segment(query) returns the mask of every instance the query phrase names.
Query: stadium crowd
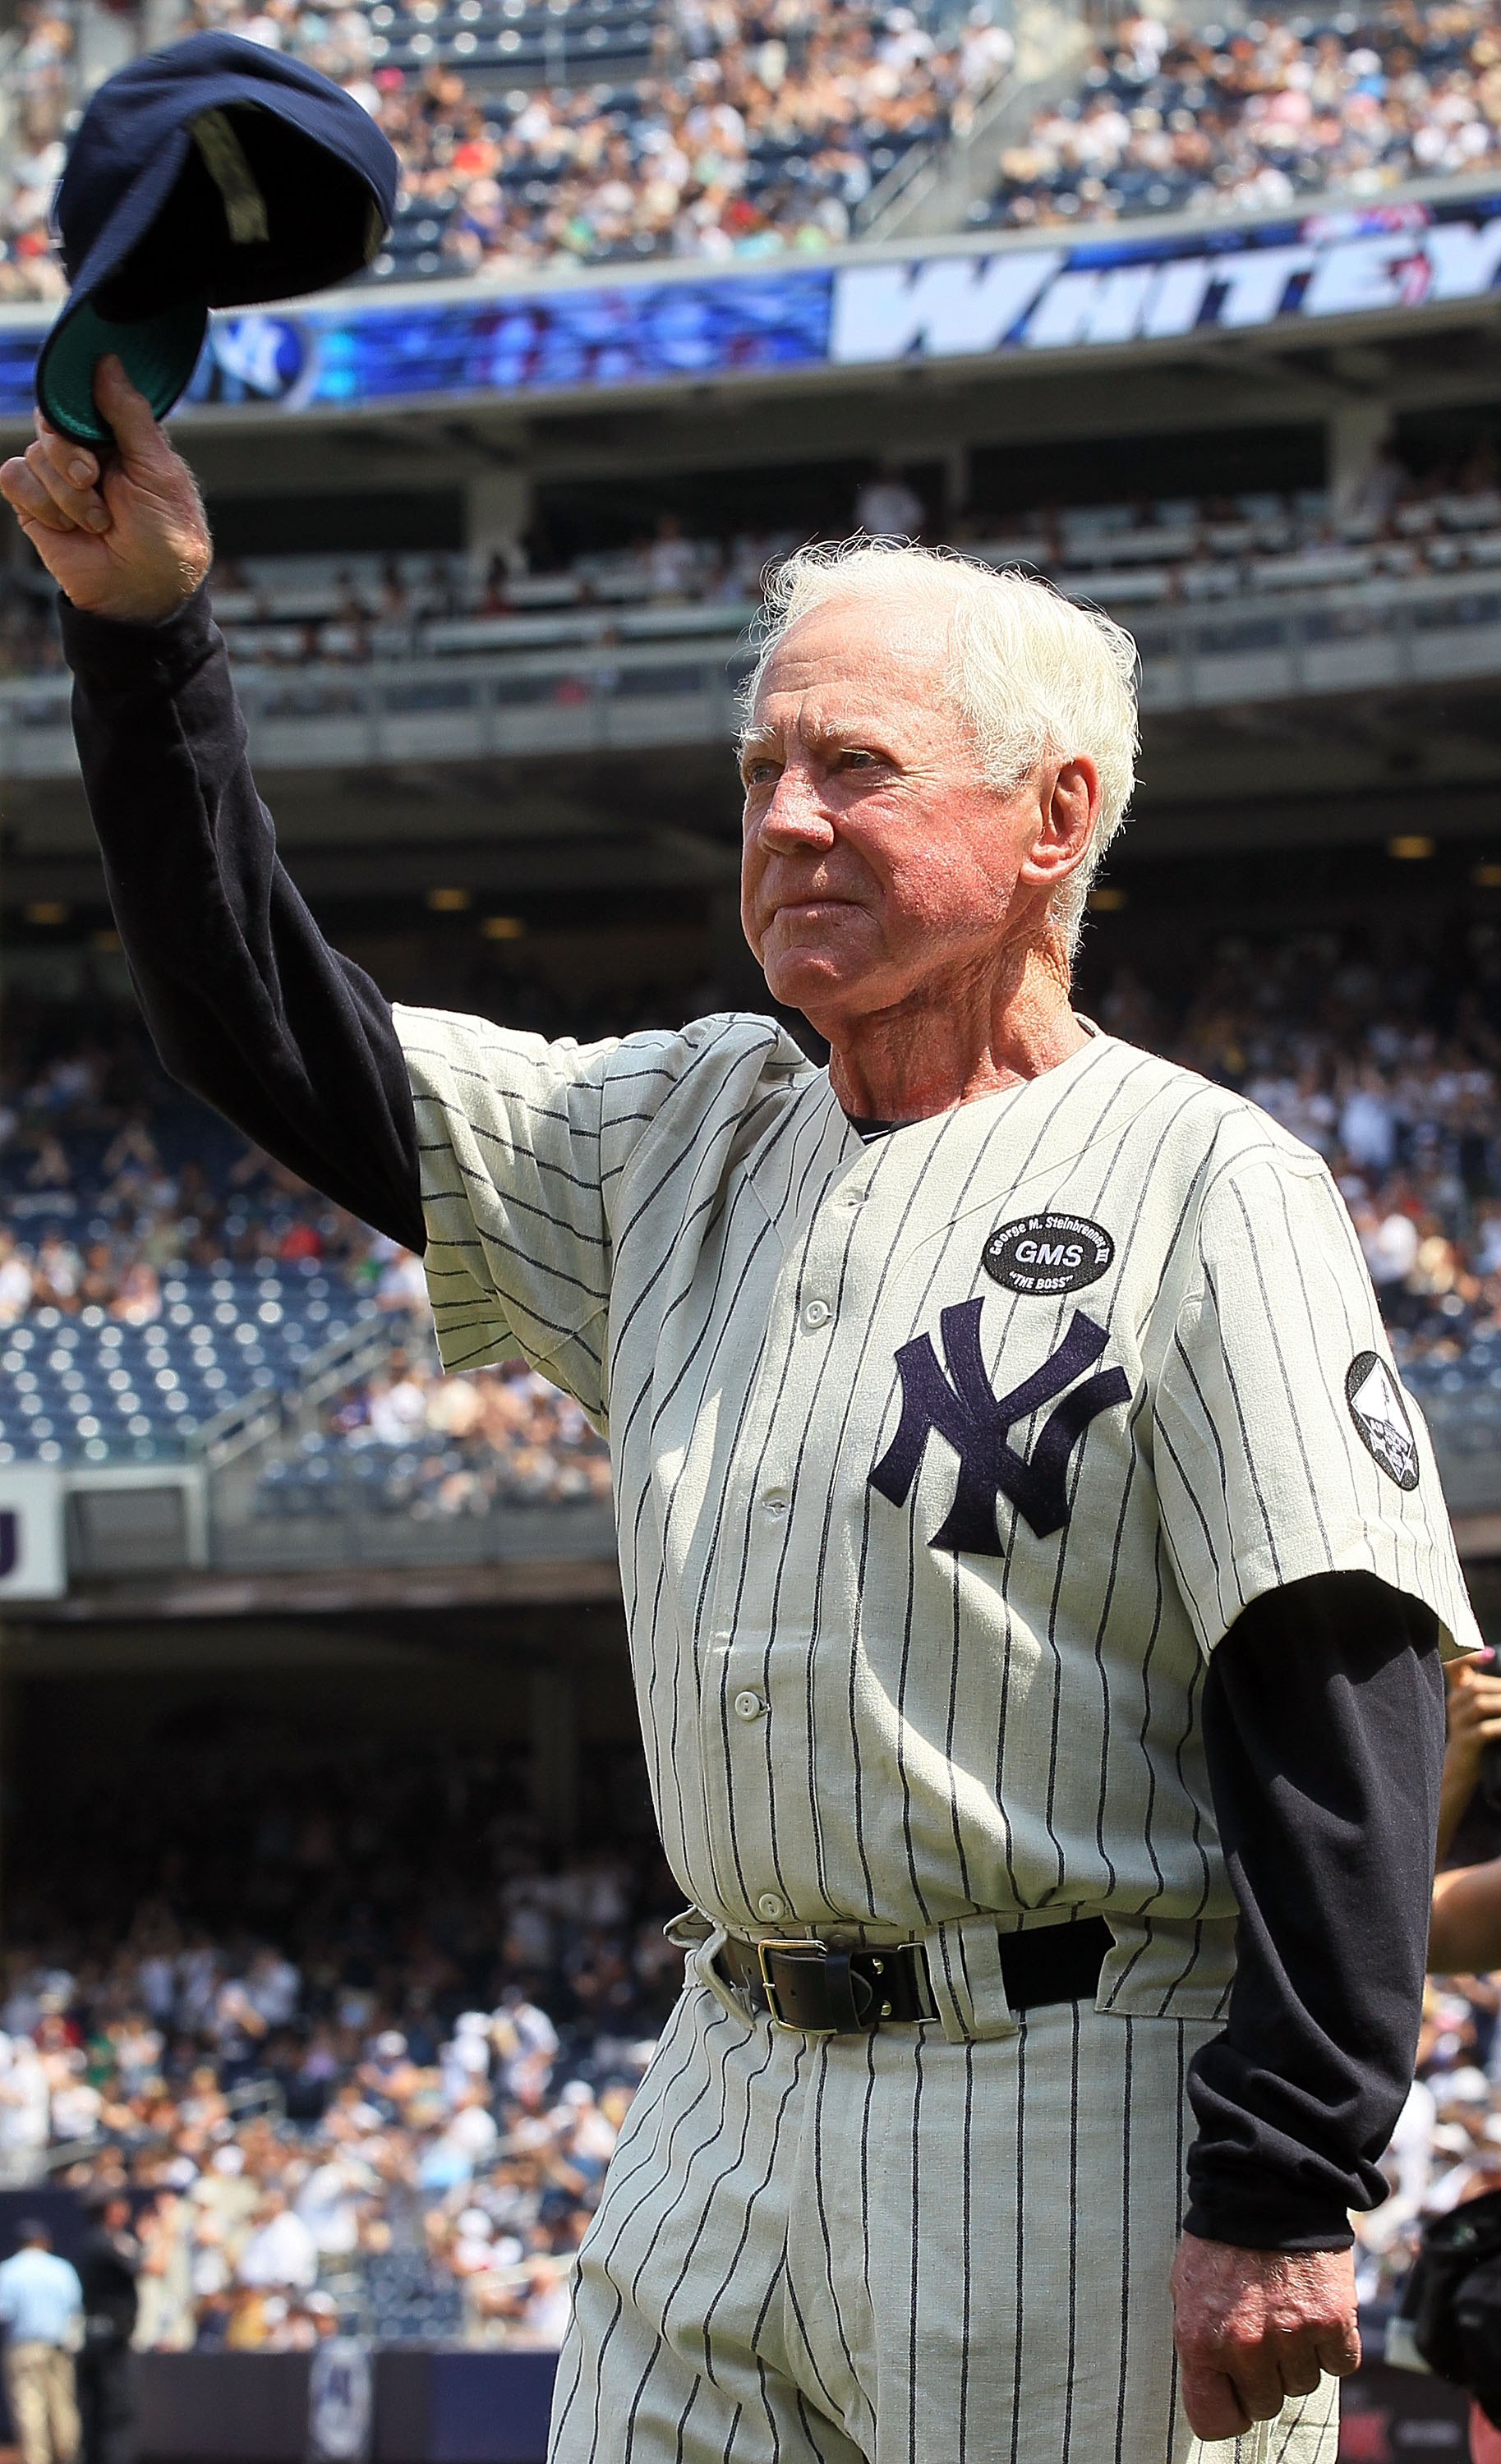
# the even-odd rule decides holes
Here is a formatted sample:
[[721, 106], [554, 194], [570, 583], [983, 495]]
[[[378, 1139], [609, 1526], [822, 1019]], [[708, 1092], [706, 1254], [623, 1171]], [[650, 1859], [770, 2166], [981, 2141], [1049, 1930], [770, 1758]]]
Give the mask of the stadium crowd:
[[[850, 235], [854, 212], [906, 150], [965, 127], [976, 100], [1010, 64], [1012, 39], [980, 0], [962, 23], [943, 22], [934, 11], [874, 0], [677, 0], [645, 10], [649, 74], [601, 79], [581, 53], [576, 81], [522, 85], [463, 71], [478, 37], [460, 29], [450, 41], [425, 31], [440, 11], [428, 0], [398, 12], [375, 0], [324, 8], [306, 0], [188, 0], [180, 33], [214, 27], [299, 55], [353, 93], [387, 132], [402, 165], [397, 231], [374, 275], [467, 275], [524, 264], [558, 266], [667, 255], [715, 259], [823, 249]], [[47, 207], [63, 164], [73, 94], [74, 32], [65, 0], [27, 0], [12, 69], [15, 126], [0, 297], [54, 299], [63, 287], [47, 237]], [[392, 64], [390, 24], [408, 17], [405, 65]]]
[[[544, 81], [521, 85], [474, 62], [481, 6], [313, 5], [313, 0], [188, 0], [179, 31], [217, 26], [298, 54], [335, 77], [382, 121], [402, 161], [398, 230], [375, 275], [407, 276], [680, 256], [716, 260], [823, 249], [852, 236], [865, 201], [910, 149], [966, 134], [979, 101], [1011, 65], [1013, 38], [984, 0], [967, 13], [856, 0], [667, 0], [631, 30], [641, 59], [572, 55]], [[1127, 214], [1291, 208], [1320, 193], [1376, 199], [1398, 185], [1483, 171], [1501, 152], [1501, 7], [1497, 0], [1393, 1], [1327, 13], [1267, 10], [1234, 26], [1181, 25], [1145, 11], [1123, 18], [1085, 59], [1073, 88], [1001, 148], [993, 194], [972, 209], [975, 224], [1043, 229]], [[11, 45], [11, 172], [1, 209], [0, 297], [55, 299], [63, 288], [48, 239], [47, 215], [77, 101], [74, 25], [66, 0], [26, 0]]]
[[1001, 150], [994, 196], [975, 209], [974, 222], [1035, 229], [1159, 211], [1213, 213], [1290, 207], [1321, 193], [1369, 199], [1405, 183], [1483, 171], [1501, 153], [1501, 11], [1492, 0], [1448, 0], [1429, 8], [1394, 0], [1391, 5], [1328, 12], [1262, 10], [1236, 27], [1174, 24], [1147, 11], [1125, 17], [1093, 52], [1074, 93], [1039, 112], [1024, 135]]
[[[284, 2348], [345, 2323], [381, 2335], [556, 2343], [568, 2261], [596, 2202], [606, 2161], [682, 1970], [661, 1928], [676, 1902], [653, 1854], [619, 1839], [549, 1865], [537, 1851], [520, 1762], [365, 1741], [310, 1754], [305, 1738], [254, 1739], [232, 1732], [156, 1742], [152, 1793], [130, 1776], [98, 1783], [86, 1815], [69, 1807], [70, 1856], [51, 1861], [27, 1816], [0, 1993], [0, 2182], [128, 2192], [145, 2251], [140, 2344]], [[56, 1897], [62, 1869], [89, 1879], [87, 1907]]]

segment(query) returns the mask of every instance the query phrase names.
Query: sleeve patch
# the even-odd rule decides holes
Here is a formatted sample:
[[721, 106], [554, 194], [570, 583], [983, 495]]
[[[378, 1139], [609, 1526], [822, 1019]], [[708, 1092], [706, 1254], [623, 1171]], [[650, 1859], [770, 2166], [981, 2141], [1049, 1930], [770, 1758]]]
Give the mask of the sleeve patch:
[[1369, 1350], [1357, 1353], [1346, 1375], [1345, 1396], [1357, 1432], [1378, 1467], [1404, 1492], [1416, 1488], [1420, 1475], [1420, 1455], [1408, 1412], [1396, 1380], [1380, 1355]]

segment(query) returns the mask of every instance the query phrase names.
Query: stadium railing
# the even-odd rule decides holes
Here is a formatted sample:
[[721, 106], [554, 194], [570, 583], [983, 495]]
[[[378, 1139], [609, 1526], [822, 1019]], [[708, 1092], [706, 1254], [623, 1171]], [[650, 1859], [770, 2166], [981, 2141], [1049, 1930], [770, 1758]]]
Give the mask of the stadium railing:
[[[737, 642], [747, 611], [737, 606], [683, 610], [698, 621], [671, 643], [575, 642], [562, 648], [352, 665], [319, 663], [236, 671], [254, 761], [266, 770], [448, 760], [727, 741], [735, 724], [735, 692], [749, 663]], [[1431, 575], [1410, 582], [1361, 582], [1196, 606], [1114, 606], [1135, 634], [1142, 656], [1142, 707], [1166, 712], [1391, 687], [1437, 685], [1501, 672], [1501, 572]], [[66, 777], [75, 771], [67, 676], [0, 684], [0, 776], [26, 780]]]

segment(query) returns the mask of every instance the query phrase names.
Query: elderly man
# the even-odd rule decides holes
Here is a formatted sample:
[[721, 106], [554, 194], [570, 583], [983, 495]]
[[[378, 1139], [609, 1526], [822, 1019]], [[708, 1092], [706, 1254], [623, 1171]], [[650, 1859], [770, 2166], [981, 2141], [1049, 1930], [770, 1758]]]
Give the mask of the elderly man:
[[555, 2406], [555, 2458], [1123, 2464], [1334, 2459], [1337, 2380], [1358, 2359], [1347, 2211], [1381, 2195], [1377, 2161], [1403, 2098], [1416, 2037], [1442, 1738], [1440, 1658], [1475, 1639], [1426, 1441], [1399, 1386], [1352, 1229], [1320, 1160], [1244, 1101], [1104, 1035], [1071, 1008], [1069, 965], [1089, 879], [1131, 791], [1135, 728], [1127, 638], [1034, 583], [903, 549], [793, 557], [775, 586], [744, 737], [744, 927], [777, 1001], [801, 1008], [831, 1045], [825, 1071], [769, 1019], [736, 1015], [581, 1048], [429, 1010], [397, 1010], [324, 943], [277, 862], [203, 587], [210, 548], [189, 477], [113, 363], [97, 380], [121, 449], [105, 467], [45, 430], [2, 485], [62, 588], [80, 755], [120, 926], [163, 1059], [290, 1165], [424, 1255], [445, 1364], [457, 1370], [521, 1350], [610, 1433], [630, 1644], [659, 1823], [685, 1896], [689, 1982], [627, 2123], [585, 2249]]

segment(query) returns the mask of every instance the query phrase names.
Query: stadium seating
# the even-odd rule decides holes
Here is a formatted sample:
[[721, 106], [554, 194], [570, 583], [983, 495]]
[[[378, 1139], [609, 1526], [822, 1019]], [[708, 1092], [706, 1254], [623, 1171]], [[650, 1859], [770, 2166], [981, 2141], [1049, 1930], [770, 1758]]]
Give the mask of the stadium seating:
[[1129, 18], [1089, 56], [1075, 93], [1039, 113], [1025, 135], [1002, 150], [995, 192], [973, 210], [973, 224], [1031, 228], [1160, 212], [1214, 213], [1291, 206], [1302, 197], [1341, 190], [1367, 199], [1403, 182], [1474, 172], [1497, 158], [1501, 98], [1495, 74], [1495, 36], [1501, 17], [1492, 0], [1459, 0], [1459, 5], [1427, 11], [1384, 5], [1358, 11], [1263, 11], [1240, 28], [1169, 26], [1144, 12]]
[[[1011, 59], [1010, 39], [982, 7], [960, 34], [938, 0], [892, 10], [870, 0], [800, 0], [778, 12], [775, 32], [742, 0], [364, 0], [336, 13], [285, 5], [276, 15], [247, 0], [192, 0], [181, 31], [208, 23], [296, 50], [342, 82], [386, 125], [404, 165], [396, 226], [368, 276], [379, 283], [508, 266], [619, 262], [670, 254], [714, 257], [825, 248], [850, 235], [852, 219], [913, 148], [939, 146]], [[0, 177], [0, 297], [51, 298], [61, 289], [45, 225], [75, 94], [72, 28], [32, 0], [13, 66], [26, 97], [8, 178]]]
[[348, 1333], [360, 1313], [375, 1316], [377, 1307], [306, 1260], [284, 1274], [268, 1265], [250, 1276], [230, 1267], [169, 1274], [162, 1283], [160, 1315], [145, 1325], [123, 1323], [97, 1305], [70, 1316], [46, 1306], [0, 1334], [0, 1462], [102, 1463], [117, 1459], [145, 1462], [181, 1458], [223, 1412], [258, 1393], [296, 1389], [320, 1348]]
[[[683, 541], [671, 539], [580, 555], [566, 571], [523, 575], [457, 552], [237, 558], [215, 569], [214, 610], [241, 669], [406, 662], [690, 639], [730, 649], [753, 618], [762, 568], [797, 542], [791, 532]], [[1422, 486], [1389, 460], [1375, 467], [1367, 495], [1336, 507], [1324, 490], [1058, 509], [1006, 523], [969, 514], [949, 526], [954, 543], [997, 567], [1016, 566], [1048, 575], [1067, 596], [1116, 612], [1128, 626], [1138, 612], [1235, 602], [1240, 608], [1285, 595], [1339, 591], [1341, 610], [1398, 609], [1438, 577], [1492, 576], [1501, 570], [1501, 495], [1482, 452], [1465, 473], [1446, 472]], [[60, 664], [50, 596], [12, 577], [0, 610], [0, 674], [49, 676]]]
[[[770, 37], [745, 0], [364, 0], [334, 16], [289, 6], [275, 17], [245, 0], [196, 0], [183, 26], [212, 22], [294, 47], [345, 83], [387, 126], [404, 163], [398, 221], [370, 278], [406, 281], [508, 265], [633, 261], [662, 254], [723, 256], [822, 248], [850, 236], [876, 192], [914, 148], [936, 149], [968, 127], [975, 102], [1009, 64], [1009, 38], [980, 11], [960, 33], [934, 0], [891, 11], [870, 0], [801, 0]], [[1130, 215], [1265, 210], [1322, 193], [1370, 198], [1404, 182], [1471, 175], [1501, 152], [1501, 84], [1494, 55], [1501, 0], [1456, 0], [1443, 11], [1264, 11], [1241, 28], [1172, 26], [1148, 14], [1125, 17], [1080, 63], [1075, 85], [1001, 149], [993, 190], [970, 210], [974, 227], [1046, 228]], [[33, 0], [10, 67], [23, 104], [0, 199], [0, 297], [47, 298], [59, 293], [44, 222], [74, 99], [71, 27]]]

